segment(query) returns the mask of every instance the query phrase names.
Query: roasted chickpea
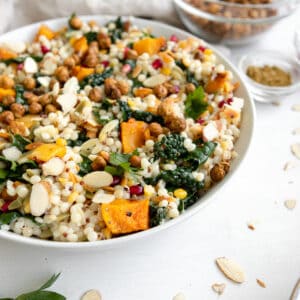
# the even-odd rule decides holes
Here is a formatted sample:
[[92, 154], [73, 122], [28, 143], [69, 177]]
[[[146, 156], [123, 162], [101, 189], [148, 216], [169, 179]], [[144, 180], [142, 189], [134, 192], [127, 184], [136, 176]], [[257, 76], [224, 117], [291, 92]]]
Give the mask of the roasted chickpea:
[[10, 106], [11, 104], [15, 102], [15, 98], [13, 96], [9, 95], [5, 96], [2, 98], [2, 104], [5, 106]]
[[194, 91], [196, 88], [194, 84], [190, 83], [189, 83], [185, 85], [185, 91], [186, 93], [190, 93]]
[[35, 103], [33, 102], [38, 102], [39, 101], [39, 97], [36, 95], [33, 94], [28, 98], [27, 99], [28, 104]]
[[88, 67], [91, 68], [95, 68], [99, 61], [97, 54], [93, 53], [91, 53], [87, 55], [84, 59], [83, 64]]
[[153, 90], [154, 94], [159, 98], [165, 98], [168, 94], [168, 90], [164, 85], [160, 84], [160, 85], [155, 86]]
[[29, 113], [32, 114], [38, 114], [42, 112], [43, 108], [41, 104], [37, 102], [34, 102], [30, 104], [29, 107]]
[[22, 117], [25, 113], [25, 107], [22, 105], [18, 103], [14, 103], [10, 105], [10, 108], [13, 113], [15, 117], [16, 118], [18, 118]]
[[6, 124], [10, 124], [14, 119], [14, 114], [10, 111], [3, 111], [5, 112], [1, 112], [0, 115], [0, 122]]
[[106, 165], [107, 164], [105, 159], [101, 156], [97, 156], [93, 162], [92, 162], [91, 166], [94, 171], [97, 170], [104, 170], [104, 169]]
[[48, 114], [52, 112], [56, 112], [57, 111], [57, 107], [56, 109], [55, 105], [51, 104], [47, 104], [45, 107], [45, 112]]
[[122, 95], [127, 95], [129, 91], [129, 85], [127, 84], [128, 83], [122, 80], [121, 80], [117, 82], [117, 87], [120, 91]]
[[69, 22], [69, 24], [73, 29], [77, 30], [81, 28], [83, 24], [82, 20], [78, 17], [77, 16], [73, 16], [73, 18], [72, 16]]
[[102, 90], [100, 88], [96, 87], [94, 88], [92, 88], [89, 93], [89, 97], [91, 101], [97, 102], [101, 102], [102, 98]]
[[1, 77], [0, 75], [0, 87], [6, 89], [11, 89], [13, 88], [15, 84], [13, 79], [6, 75], [2, 75]]
[[100, 50], [101, 49], [107, 49], [109, 48], [111, 44], [111, 40], [109, 36], [101, 32], [100, 32], [97, 37]]
[[64, 66], [68, 67], [69, 68], [73, 68], [76, 64], [76, 62], [73, 56], [71, 56], [67, 57], [64, 61]]
[[60, 66], [56, 69], [55, 74], [55, 75], [58, 80], [59, 81], [63, 83], [67, 81], [69, 78], [69, 73], [68, 69], [64, 66]]
[[216, 164], [210, 171], [210, 176], [212, 181], [214, 182], [218, 182], [222, 180], [226, 174], [226, 173], [222, 165], [218, 164]]
[[141, 166], [141, 157], [137, 156], [138, 155], [133, 155], [130, 159], [130, 163], [133, 167], [140, 168]]
[[110, 157], [109, 153], [105, 151], [100, 151], [99, 155], [100, 154], [107, 162], [109, 161]]
[[51, 103], [52, 102], [52, 98], [51, 95], [47, 94], [45, 94], [39, 97], [39, 101], [42, 106], [44, 106]]
[[23, 84], [26, 90], [33, 90], [36, 86], [36, 82], [34, 78], [30, 77], [26, 77], [23, 82]]
[[150, 124], [149, 127], [150, 132], [151, 136], [156, 137], [157, 137], [161, 134], [163, 133], [163, 129], [161, 125], [158, 123], [154, 122]]

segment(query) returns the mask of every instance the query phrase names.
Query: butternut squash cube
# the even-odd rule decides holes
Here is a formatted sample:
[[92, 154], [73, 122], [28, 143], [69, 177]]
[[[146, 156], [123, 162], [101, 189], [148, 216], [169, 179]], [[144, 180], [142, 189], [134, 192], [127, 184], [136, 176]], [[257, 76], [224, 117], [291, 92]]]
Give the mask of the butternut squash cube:
[[42, 24], [39, 29], [35, 37], [35, 41], [38, 41], [40, 36], [42, 35], [46, 37], [48, 40], [52, 40], [55, 36], [55, 32], [50, 29], [47, 25], [43, 24]]
[[149, 200], [133, 200], [117, 199], [109, 203], [105, 203], [101, 205], [101, 211], [103, 219], [106, 225], [110, 231], [114, 234], [124, 234], [138, 231], [145, 230], [149, 228]]
[[163, 37], [155, 38], [151, 38], [147, 37], [134, 43], [133, 48], [136, 52], [137, 50], [138, 55], [140, 55], [144, 53], [148, 53], [149, 55], [153, 55], [159, 53], [162, 47], [166, 42], [165, 38]]
[[135, 119], [131, 119], [127, 121], [129, 122], [122, 122], [121, 125], [121, 138], [123, 150], [124, 153], [132, 153], [136, 148], [141, 147], [145, 144], [145, 131], [148, 126], [145, 122], [141, 121], [136, 121]]
[[64, 146], [59, 145], [55, 144], [42, 144], [36, 148], [30, 153], [28, 158], [40, 162], [46, 162], [49, 160], [54, 157], [58, 157], [62, 158], [66, 153], [66, 147]]

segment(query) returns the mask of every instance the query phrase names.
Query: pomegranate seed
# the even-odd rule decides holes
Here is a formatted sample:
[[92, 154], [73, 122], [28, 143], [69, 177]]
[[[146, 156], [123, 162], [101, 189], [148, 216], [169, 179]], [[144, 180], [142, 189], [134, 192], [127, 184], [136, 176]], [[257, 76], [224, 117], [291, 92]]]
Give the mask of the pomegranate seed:
[[233, 98], [228, 98], [230, 99], [227, 99], [226, 103], [229, 105], [231, 105], [233, 101]]
[[113, 176], [113, 181], [110, 186], [114, 186], [119, 184], [121, 181], [121, 177], [117, 176]]
[[202, 46], [199, 46], [198, 49], [203, 52], [206, 50], [206, 47]]
[[124, 64], [122, 68], [122, 72], [126, 74], [128, 74], [131, 70], [131, 66], [128, 64]]
[[152, 66], [154, 69], [158, 69], [162, 67], [163, 65], [162, 61], [159, 59], [157, 59], [152, 62]]
[[109, 61], [102, 61], [101, 63], [105, 68], [109, 66]]
[[179, 40], [177, 36], [173, 34], [173, 35], [170, 36], [170, 41], [177, 43]]
[[20, 64], [18, 64], [17, 69], [18, 70], [23, 70], [24, 66], [24, 64], [22, 63]]
[[199, 124], [202, 124], [206, 121], [202, 119], [198, 119], [196, 122]]
[[130, 49], [131, 48], [125, 47], [124, 52], [124, 59], [126, 59], [128, 55], [128, 53]]
[[218, 107], [221, 108], [224, 106], [226, 102], [223, 100], [218, 103]]
[[43, 54], [45, 54], [49, 52], [50, 50], [50, 49], [43, 45], [41, 45], [41, 50]]
[[131, 195], [136, 195], [138, 196], [143, 194], [144, 192], [144, 190], [142, 186], [140, 185], [133, 185], [135, 186], [131, 186], [130, 189], [130, 195], [133, 196]]
[[7, 212], [8, 210], [8, 208], [12, 201], [7, 201], [9, 202], [6, 202], [2, 205], [1, 210], [3, 212]]

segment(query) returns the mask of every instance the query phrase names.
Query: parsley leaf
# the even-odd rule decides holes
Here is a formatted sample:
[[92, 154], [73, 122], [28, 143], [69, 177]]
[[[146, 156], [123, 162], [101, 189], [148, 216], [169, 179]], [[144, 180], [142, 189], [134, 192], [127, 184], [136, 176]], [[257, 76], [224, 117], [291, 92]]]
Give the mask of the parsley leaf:
[[200, 115], [201, 113], [205, 112], [208, 106], [208, 104], [205, 100], [205, 94], [204, 90], [202, 86], [199, 86], [192, 92], [188, 94], [187, 99], [185, 103], [185, 113], [186, 117], [190, 117], [194, 119], [197, 119]]
[[81, 155], [82, 159], [82, 161], [79, 165], [80, 169], [79, 174], [81, 176], [83, 176], [91, 172], [92, 171], [92, 167], [91, 166], [92, 162], [88, 157]]
[[110, 158], [109, 163], [113, 166], [107, 166], [105, 167], [105, 171], [111, 174], [111, 175], [122, 176], [124, 172], [133, 173], [139, 169], [135, 168], [134, 168], [130, 166], [130, 162], [129, 161], [132, 155], [128, 154], [123, 154], [115, 152], [111, 153], [110, 154]]

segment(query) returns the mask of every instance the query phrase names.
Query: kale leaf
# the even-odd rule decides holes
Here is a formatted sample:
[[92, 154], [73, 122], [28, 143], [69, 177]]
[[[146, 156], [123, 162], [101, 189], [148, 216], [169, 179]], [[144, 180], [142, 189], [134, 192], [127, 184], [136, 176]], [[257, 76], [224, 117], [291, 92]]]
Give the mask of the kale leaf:
[[107, 115], [100, 115], [100, 109], [101, 111], [102, 107], [103, 106], [99, 107], [94, 106], [92, 111], [95, 118], [95, 119], [99, 124], [104, 125], [113, 119], [112, 117], [108, 117]]
[[8, 225], [16, 219], [22, 215], [18, 212], [14, 211], [13, 212], [9, 212], [1, 213], [0, 211], [0, 226], [3, 225]]
[[121, 18], [122, 17], [118, 17], [115, 21], [112, 21], [108, 22], [107, 26], [112, 23], [115, 24], [115, 28], [113, 30], [109, 30], [109, 36], [110, 36], [113, 43], [115, 43], [117, 40], [122, 38], [122, 35], [124, 24]]
[[13, 138], [12, 145], [16, 147], [22, 152], [25, 150], [26, 145], [27, 145], [31, 143], [28, 139], [26, 139], [20, 135], [18, 134], [14, 135], [13, 134]]
[[199, 85], [199, 84], [198, 80], [197, 80], [192, 72], [188, 70], [186, 70], [186, 78], [187, 82], [191, 83], [195, 85], [197, 88]]
[[188, 152], [184, 146], [184, 139], [181, 135], [176, 133], [172, 133], [163, 137], [162, 139], [154, 144], [154, 159], [156, 160], [160, 158], [160, 159], [165, 160], [173, 160], [175, 161], [184, 156], [188, 154]]
[[15, 87], [16, 94], [15, 99], [16, 97], [16, 103], [22, 104], [22, 105], [26, 104], [26, 100], [25, 100], [23, 95], [24, 95], [25, 90], [23, 86], [18, 84]]
[[87, 85], [91, 85], [93, 87], [97, 86], [101, 86], [104, 83], [105, 79], [111, 76], [112, 76], [113, 70], [112, 68], [108, 68], [102, 73], [97, 73], [89, 75], [83, 79], [80, 83], [80, 87], [83, 88]]
[[72, 139], [67, 140], [67, 145], [71, 147], [79, 146], [83, 144], [84, 142], [88, 140], [88, 137], [87, 137], [85, 132], [81, 131], [78, 135], [78, 138], [75, 140], [70, 140]]
[[97, 37], [98, 33], [93, 31], [91, 31], [84, 34], [85, 38], [86, 37], [88, 44], [89, 44], [94, 41], [97, 41]]
[[163, 223], [165, 220], [167, 216], [167, 209], [164, 207], [160, 207], [156, 205], [152, 204], [150, 206], [150, 226], [152, 227], [157, 226]]
[[139, 121], [143, 121], [147, 123], [157, 122], [158, 123], [162, 125], [164, 124], [163, 118], [160, 116], [146, 111], [136, 110], [131, 110], [127, 103], [123, 101], [119, 101], [120, 110], [122, 111], [122, 117], [123, 121], [127, 121], [128, 119], [133, 118]]
[[200, 114], [206, 111], [208, 106], [208, 104], [205, 100], [205, 93], [203, 87], [199, 86], [192, 92], [188, 94], [187, 99], [185, 102], [185, 115], [194, 119], [195, 119], [199, 118]]

